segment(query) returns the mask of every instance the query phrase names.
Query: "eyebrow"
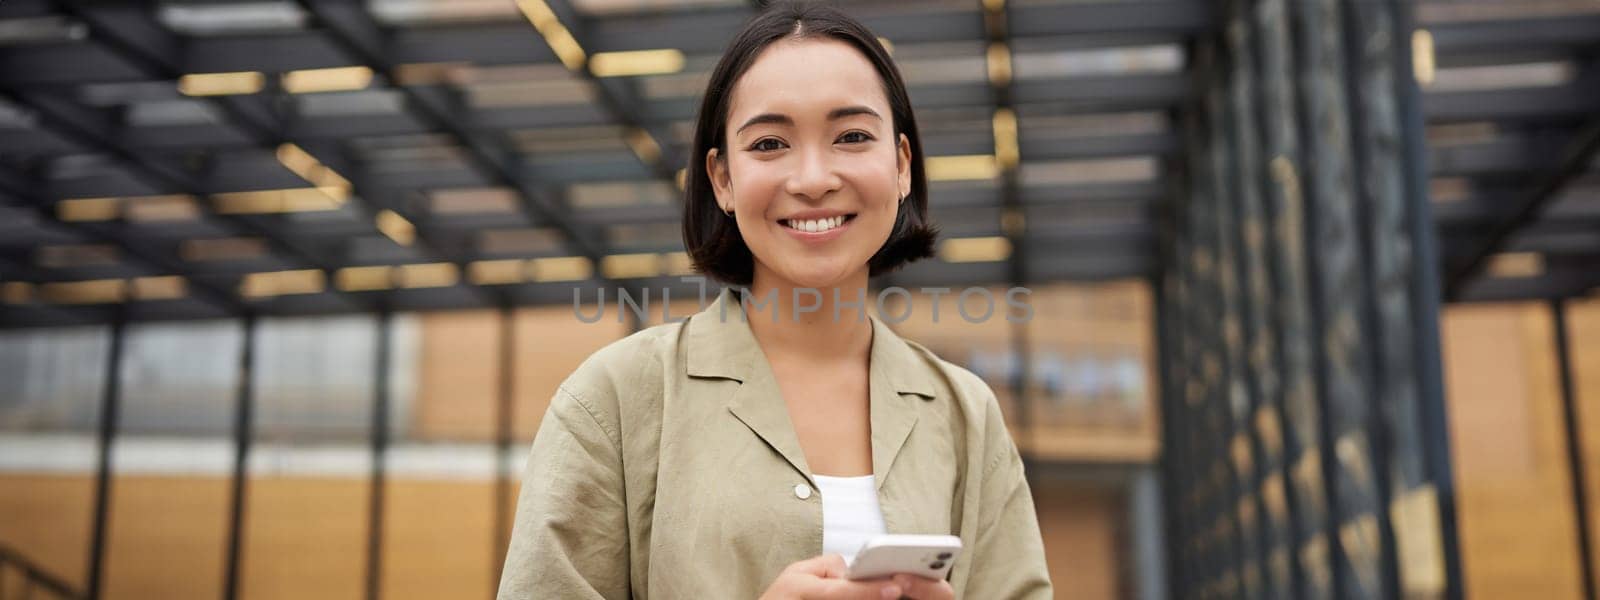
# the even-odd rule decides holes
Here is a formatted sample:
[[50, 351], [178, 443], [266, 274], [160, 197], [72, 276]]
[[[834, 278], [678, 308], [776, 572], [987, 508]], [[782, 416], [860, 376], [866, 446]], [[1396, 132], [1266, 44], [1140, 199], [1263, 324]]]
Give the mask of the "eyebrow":
[[[764, 113], [755, 116], [748, 120], [736, 130], [736, 134], [754, 125], [763, 124], [793, 125], [793, 120], [786, 115], [775, 113]], [[864, 115], [873, 117], [882, 120], [882, 116], [867, 106], [853, 105], [834, 109], [828, 113], [828, 120], [833, 121], [852, 116]]]

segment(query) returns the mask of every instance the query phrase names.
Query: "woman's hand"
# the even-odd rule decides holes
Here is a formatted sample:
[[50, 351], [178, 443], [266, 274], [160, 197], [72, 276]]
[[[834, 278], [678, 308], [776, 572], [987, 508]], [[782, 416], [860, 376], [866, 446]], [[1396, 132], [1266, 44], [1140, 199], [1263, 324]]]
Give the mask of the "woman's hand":
[[902, 597], [914, 600], [954, 600], [954, 590], [947, 580], [937, 580], [905, 574], [897, 574], [892, 577], [891, 581], [900, 588]]
[[826, 554], [793, 563], [784, 569], [762, 595], [760, 600], [894, 600], [901, 597], [902, 589], [890, 580], [856, 581], [846, 579], [847, 565], [839, 554]]
[[785, 568], [763, 594], [760, 600], [895, 600], [901, 598], [910, 598], [914, 600], [954, 600], [953, 590], [947, 582], [901, 574], [892, 578], [868, 581], [853, 581], [845, 578], [847, 566], [842, 557], [836, 554], [827, 554], [794, 563]]

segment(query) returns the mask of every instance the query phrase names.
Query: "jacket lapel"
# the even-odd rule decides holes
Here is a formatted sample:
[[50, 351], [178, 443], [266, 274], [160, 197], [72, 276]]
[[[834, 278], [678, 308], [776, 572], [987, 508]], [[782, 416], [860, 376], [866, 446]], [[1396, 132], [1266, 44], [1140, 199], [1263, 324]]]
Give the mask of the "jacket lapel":
[[[734, 379], [741, 383], [728, 400], [729, 411], [779, 454], [800, 474], [809, 480], [811, 474], [771, 368], [745, 320], [742, 304], [732, 290], [724, 290], [710, 306], [693, 316], [688, 323], [687, 374], [692, 377]], [[934, 372], [923, 357], [876, 317], [869, 317], [873, 328], [869, 373], [869, 412], [873, 466], [877, 486], [881, 489], [918, 420], [921, 402], [935, 398]]]
[[810, 480], [810, 470], [777, 385], [768, 368], [766, 374], [758, 374], [741, 384], [730, 401], [729, 410], [779, 454], [800, 474]]
[[688, 375], [695, 377], [734, 379], [741, 382], [728, 401], [729, 411], [779, 454], [800, 474], [810, 480], [810, 471], [769, 364], [750, 330], [743, 307], [732, 290], [724, 290], [711, 305], [692, 317], [688, 325]]
[[872, 317], [873, 337], [869, 378], [873, 465], [876, 486], [881, 490], [887, 480], [894, 462], [905, 445], [918, 420], [922, 402], [935, 396], [932, 375], [927, 366], [902, 339], [876, 317]]

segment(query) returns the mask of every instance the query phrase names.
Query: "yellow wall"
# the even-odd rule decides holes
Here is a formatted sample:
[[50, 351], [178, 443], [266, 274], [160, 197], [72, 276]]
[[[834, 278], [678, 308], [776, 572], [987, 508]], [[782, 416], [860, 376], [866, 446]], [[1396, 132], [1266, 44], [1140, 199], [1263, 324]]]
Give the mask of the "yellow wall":
[[1066, 484], [1041, 483], [1035, 486], [1034, 495], [1050, 573], [1056, 598], [1080, 600], [1124, 598], [1118, 581], [1119, 561], [1132, 560], [1125, 556], [1119, 543], [1119, 533], [1124, 527], [1124, 495], [1104, 490]]
[[385, 525], [385, 550], [382, 586], [384, 598], [393, 599], [490, 598], [498, 579], [491, 580], [503, 554], [493, 549], [493, 482], [391, 481], [388, 486]]
[[242, 596], [248, 600], [335, 598], [356, 598], [362, 595], [366, 558], [368, 483], [363, 480], [346, 480], [274, 477], [253, 479], [250, 483], [243, 550]]
[[32, 562], [70, 584], [81, 588], [85, 582], [94, 497], [93, 479], [87, 476], [64, 475], [0, 474], [0, 542], [29, 558]]
[[[1571, 501], [1551, 314], [1546, 304], [1457, 306], [1449, 309], [1441, 323], [1463, 566], [1470, 598], [1577, 598], [1580, 593], [1575, 534], [1577, 528]], [[1600, 305], [1593, 301], [1573, 309], [1574, 348], [1582, 348], [1578, 378], [1587, 391], [1582, 410], [1594, 424], [1600, 410], [1600, 367], [1595, 344], [1600, 341]], [[1600, 429], [1586, 427], [1591, 465], [1600, 457]]]
[[491, 441], [496, 437], [495, 422], [500, 386], [501, 321], [497, 312], [491, 311], [436, 312], [419, 316], [422, 334], [417, 365], [417, 392], [411, 427], [412, 436], [425, 440], [453, 439], [458, 440]]
[[119, 476], [114, 479], [105, 574], [105, 589], [107, 598], [216, 598], [223, 589], [230, 493], [228, 480], [214, 477], [146, 476]]

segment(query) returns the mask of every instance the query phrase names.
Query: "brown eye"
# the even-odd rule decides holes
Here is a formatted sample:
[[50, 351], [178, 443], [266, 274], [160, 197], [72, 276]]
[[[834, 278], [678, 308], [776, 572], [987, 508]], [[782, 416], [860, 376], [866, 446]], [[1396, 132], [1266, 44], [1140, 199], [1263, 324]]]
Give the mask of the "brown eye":
[[851, 144], [858, 143], [863, 143], [874, 139], [869, 134], [859, 131], [850, 131], [840, 136], [838, 142]]
[[778, 150], [784, 147], [783, 143], [775, 138], [764, 138], [757, 141], [749, 147], [749, 150], [760, 152], [769, 152]]

